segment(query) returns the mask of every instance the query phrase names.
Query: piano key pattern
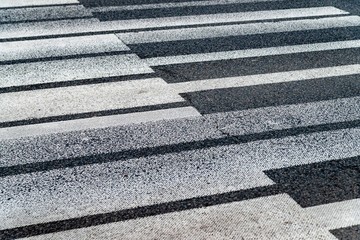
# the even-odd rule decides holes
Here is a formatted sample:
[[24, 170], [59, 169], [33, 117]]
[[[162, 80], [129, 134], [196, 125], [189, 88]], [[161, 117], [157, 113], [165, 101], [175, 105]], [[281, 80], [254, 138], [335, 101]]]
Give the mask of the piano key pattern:
[[292, 1], [288, 0], [179, 0], [53, 0], [5, 1], [0, 2], [0, 203], [0, 239], [324, 239], [358, 239], [360, 222], [360, 80], [360, 4], [351, 0]]

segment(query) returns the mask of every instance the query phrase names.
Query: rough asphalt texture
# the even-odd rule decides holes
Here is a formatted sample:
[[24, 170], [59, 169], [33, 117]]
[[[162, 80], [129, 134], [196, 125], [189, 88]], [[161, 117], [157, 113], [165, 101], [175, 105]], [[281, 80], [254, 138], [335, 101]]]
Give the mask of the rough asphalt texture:
[[360, 239], [360, 2], [356, 0], [299, 0], [87, 0], [1, 0], [0, 8], [0, 239], [292, 239]]

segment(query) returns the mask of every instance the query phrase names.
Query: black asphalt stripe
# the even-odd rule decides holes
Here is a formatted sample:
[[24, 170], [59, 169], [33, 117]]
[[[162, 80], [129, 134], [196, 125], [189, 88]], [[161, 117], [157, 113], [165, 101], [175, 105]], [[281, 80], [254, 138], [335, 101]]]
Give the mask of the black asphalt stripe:
[[93, 57], [106, 56], [111, 56], [127, 54], [132, 53], [130, 50], [124, 50], [122, 51], [102, 52], [95, 53], [81, 54], [68, 55], [64, 56], [45, 57], [39, 58], [23, 59], [4, 61], [0, 61], [0, 65], [16, 64], [23, 63], [37, 62], [48, 61], [64, 60], [71, 59], [76, 59]]
[[245, 3], [241, 3], [222, 5], [193, 6], [175, 7], [170, 8], [150, 9], [123, 10], [121, 11], [93, 12], [94, 15], [102, 21], [123, 20], [133, 19], [152, 18], [172, 17], [177, 16], [202, 15], [210, 14], [229, 13], [241, 12], [250, 11], [263, 11], [276, 10], [298, 8], [308, 8], [321, 5], [317, 3], [312, 3], [301, 1], [293, 1], [285, 3], [280, 1], [278, 2], [261, 2]]
[[45, 22], [52, 21], [57, 20], [55, 21], [66, 20], [73, 20], [82, 19], [86, 19], [95, 18], [92, 16], [84, 16], [82, 17], [64, 17], [58, 18], [54, 17], [45, 19], [35, 19], [29, 20], [11, 21], [0, 21], [0, 27], [3, 24], [11, 24], [28, 23]]
[[356, 48], [352, 49], [347, 49], [301, 53], [278, 55], [246, 58], [190, 63], [156, 66], [152, 67], [156, 73], [168, 83], [173, 83], [207, 79], [231, 77], [239, 76], [291, 71], [308, 69], [329, 67], [356, 64], [360, 63], [360, 48]]
[[360, 120], [353, 120], [355, 121], [350, 121], [324, 124], [287, 129], [270, 131], [245, 135], [231, 136], [215, 139], [209, 139], [198, 141], [187, 142], [175, 144], [143, 148], [103, 154], [65, 159], [59, 159], [51, 161], [39, 162], [4, 167], [0, 167], [0, 177], [4, 177], [23, 174], [27, 174], [36, 172], [49, 171], [58, 169], [71, 168], [81, 166], [128, 160], [136, 158], [167, 154], [216, 147], [253, 142], [258, 141], [296, 136], [321, 132], [332, 131], [344, 129], [355, 128], [360, 126]]
[[139, 74], [133, 75], [119, 76], [99, 78], [87, 79], [67, 81], [49, 83], [35, 84], [31, 85], [15, 86], [10, 87], [0, 88], [0, 94], [3, 93], [16, 92], [25, 91], [29, 91], [41, 89], [58, 88], [72, 86], [74, 86], [92, 84], [106, 83], [113, 82], [127, 81], [134, 80], [139, 80], [158, 77], [157, 74], [153, 73], [149, 73], [147, 74]]
[[360, 39], [360, 27], [349, 27], [347, 28], [337, 28], [318, 30], [313, 30], [289, 32], [274, 33], [250, 35], [211, 38], [174, 41], [136, 44], [129, 44], [130, 49], [142, 58], [182, 55], [203, 53], [240, 50], [247, 49], [262, 48], [292, 45], [308, 44], [326, 42], [340, 41]]
[[65, 115], [47, 117], [32, 119], [23, 120], [7, 122], [0, 122], [0, 128], [4, 128], [11, 127], [27, 125], [44, 123], [73, 120], [88, 118], [104, 116], [123, 114], [134, 113], [149, 111], [153, 111], [157, 110], [175, 108], [183, 107], [187, 107], [190, 105], [186, 102], [173, 102], [175, 103], [170, 103], [154, 105], [145, 106], [129, 108], [109, 110], [81, 113]]
[[204, 1], [202, 0], [124, 0], [118, 1], [120, 0], [79, 0], [79, 2], [83, 5], [87, 7], [93, 7], [112, 6], [121, 6], [130, 5], [149, 4], [164, 3], [175, 2], [179, 2], [198, 1]]
[[179, 94], [187, 100], [202, 114], [207, 114], [221, 112], [233, 111], [273, 106], [304, 103], [343, 98], [354, 97], [360, 95], [360, 75], [350, 75], [346, 76], [317, 79], [287, 82], [272, 84], [257, 85], [245, 87], [230, 88], [209, 90], [197, 92], [185, 93]]
[[204, 196], [193, 198], [139, 207], [112, 212], [92, 215], [76, 218], [51, 222], [43, 223], [10, 229], [0, 230], [0, 239], [14, 239], [46, 234], [94, 226], [135, 219], [188, 210], [201, 208], [223, 204], [241, 201], [274, 195], [281, 193], [281, 189], [274, 185], [259, 187], [236, 191], [213, 195]]
[[275, 169], [265, 171], [266, 175], [277, 184], [281, 185], [284, 190], [288, 194], [299, 204], [303, 207], [309, 207], [337, 202], [359, 198], [360, 198], [360, 156], [357, 157], [345, 159], [329, 161], [297, 166], [287, 168]]
[[330, 230], [330, 232], [340, 240], [359, 240], [360, 238], [360, 225], [356, 225], [350, 227], [338, 229]]

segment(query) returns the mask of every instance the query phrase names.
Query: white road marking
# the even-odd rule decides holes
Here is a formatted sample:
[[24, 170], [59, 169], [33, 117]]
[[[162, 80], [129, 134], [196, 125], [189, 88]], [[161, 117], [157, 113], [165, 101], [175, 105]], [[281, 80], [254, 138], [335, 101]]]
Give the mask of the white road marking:
[[322, 205], [306, 208], [306, 211], [314, 216], [318, 222], [322, 224], [327, 230], [342, 228], [360, 224], [360, 198], [338, 202]]
[[46, 89], [21, 92], [15, 92], [0, 94], [0, 101], [3, 106], [0, 110], [0, 122], [4, 122], [46, 117], [80, 113], [136, 107], [184, 101], [184, 99], [171, 89], [165, 81], [159, 78], [152, 79], [136, 80], [129, 81], [105, 83]]
[[356, 74], [360, 74], [360, 64], [356, 64], [354, 65], [350, 65], [331, 67], [310, 69], [284, 72], [269, 73], [265, 74], [252, 75], [233, 77], [202, 80], [185, 82], [175, 83], [171, 84], [172, 88], [174, 88], [177, 92], [182, 93], [224, 88], [241, 87], [265, 84], [269, 84], [285, 82], [297, 81], [321, 78], [350, 75]]
[[21, 138], [26, 137], [31, 137], [50, 134], [84, 130], [95, 129], [125, 125], [148, 122], [173, 119], [197, 117], [202, 115], [194, 108], [192, 107], [183, 107], [179, 108], [175, 108], [143, 112], [137, 112], [133, 113], [89, 118], [72, 120], [29, 125], [4, 128], [0, 128], [0, 140]]
[[314, 8], [302, 8], [278, 10], [259, 11], [247, 12], [225, 13], [202, 15], [180, 16], [172, 17], [126, 20], [108, 21], [102, 22], [102, 25], [108, 29], [119, 30], [137, 29], [150, 28], [165, 27], [186, 26], [206, 24], [253, 21], [258, 20], [268, 20], [292, 18], [305, 17], [326, 16], [330, 15], [349, 14], [348, 12], [332, 7], [318, 7]]
[[27, 238], [31, 240], [54, 239], [58, 240], [63, 239], [142, 239], [155, 239], [159, 236], [163, 239], [209, 239], [213, 240], [222, 239], [269, 239], [273, 240], [284, 239], [319, 239], [337, 240], [331, 233], [327, 231], [310, 215], [288, 196], [284, 194], [280, 194], [272, 196], [259, 198], [241, 202], [237, 202], [184, 211], [120, 222], [80, 229], [71, 230], [63, 232]]
[[22, 21], [50, 19], [69, 18], [74, 18], [88, 17], [92, 16], [91, 12], [82, 5], [67, 5], [63, 6], [39, 7], [20, 8], [6, 9], [0, 9], [0, 22], [2, 23], [9, 22]]
[[215, 61], [231, 59], [248, 58], [254, 57], [269, 56], [289, 54], [297, 53], [322, 51], [343, 49], [356, 48], [360, 48], [360, 40], [350, 40], [348, 41], [329, 42], [323, 43], [305, 44], [289, 46], [284, 46], [265, 48], [252, 49], [240, 50], [217, 52], [205, 53], [182, 55], [150, 58], [145, 59], [146, 63], [151, 66], [165, 65], [198, 62]]
[[58, 82], [80, 80], [80, 79], [101, 78], [106, 77], [127, 75], [148, 73], [152, 73], [153, 71], [150, 67], [140, 60], [138, 56], [134, 54], [128, 54], [124, 55], [103, 56], [73, 59], [60, 60], [43, 62], [24, 63], [4, 65], [0, 65], [0, 87], [6, 87]]
[[166, 30], [146, 31], [123, 33], [116, 34], [126, 43], [129, 44], [137, 44], [151, 42], [155, 42], [172, 41], [194, 39], [210, 38], [243, 35], [262, 34], [269, 33], [286, 32], [308, 30], [314, 30], [331, 28], [342, 27], [360, 26], [360, 16], [345, 16], [343, 17], [329, 17], [317, 19], [292, 20], [288, 21], [270, 22], [238, 24], [219, 26], [198, 27], [192, 28], [170, 29]]
[[21, 23], [5, 24], [1, 24], [0, 33], [0, 39], [5, 39], [33, 37], [49, 36], [71, 34], [87, 33], [97, 32], [101, 31], [100, 23], [98, 19], [94, 18], [88, 19], [79, 19], [63, 20], [59, 20], [40, 22]]
[[79, 1], [77, 0], [1, 0], [0, 3], [0, 8], [19, 7], [37, 6], [46, 5], [50, 5], [69, 4], [79, 4]]
[[97, 35], [73, 37], [44, 39], [22, 41], [0, 42], [0, 61], [5, 61], [27, 59], [62, 56], [82, 54], [86, 54], [119, 51], [126, 51], [130, 49], [113, 34], [108, 34], [104, 35]]
[[[253, 12], [246, 12], [190, 16], [132, 20], [99, 22], [96, 18], [86, 19], [60, 20], [32, 23], [2, 24], [0, 31], [0, 39], [5, 39], [48, 36], [71, 34], [86, 34], [107, 31], [121, 31], [126, 30], [157, 27], [184, 26], [203, 24], [220, 23], [225, 23], [233, 21], [242, 21], [282, 19], [300, 17], [323, 16], [343, 14], [348, 13], [333, 7], [323, 7], [321, 8], [291, 9]], [[274, 32], [278, 32], [285, 31], [280, 29], [275, 30], [280, 23], [256, 23], [252, 24], [240, 24], [224, 26], [195, 28], [173, 30], [178, 34], [174, 35], [171, 30], [166, 30], [166, 37], [173, 35], [171, 38], [179, 38], [179, 31], [181, 31], [182, 38], [204, 38], [207, 34], [223, 36], [230, 35], [236, 35], [240, 32], [256, 33], [270, 27], [267, 31]], [[341, 17], [337, 17], [335, 21], [339, 21], [335, 25], [359, 25], [359, 17], [353, 16], [347, 16], [343, 23]], [[149, 40], [149, 37], [138, 36], [141, 32], [135, 36], [143, 40], [137, 40], [138, 42], [163, 41], [163, 39], [157, 39]], [[163, 33], [163, 31], [158, 31], [145, 33], [145, 35]], [[284, 28], [292, 30], [291, 24], [289, 22]], [[305, 20], [298, 20], [299, 24], [305, 24], [310, 22], [302, 22]], [[198, 32], [193, 36], [189, 36], [189, 32]], [[333, 26], [329, 23], [324, 23], [328, 28]], [[321, 26], [313, 27], [317, 29], [322, 28]], [[128, 42], [126, 38], [120, 35], [124, 40]], [[130, 34], [130, 38], [133, 38], [134, 34]], [[256, 26], [260, 26], [257, 30]], [[352, 22], [357, 20], [357, 23]], [[150, 39], [154, 38], [151, 35]]]

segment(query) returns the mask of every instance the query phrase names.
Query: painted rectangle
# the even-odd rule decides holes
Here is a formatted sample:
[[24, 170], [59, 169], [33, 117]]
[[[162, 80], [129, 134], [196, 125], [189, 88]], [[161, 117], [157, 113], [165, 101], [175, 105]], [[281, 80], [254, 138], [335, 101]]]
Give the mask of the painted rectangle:
[[2, 24], [0, 31], [0, 40], [3, 39], [9, 40], [10, 39], [35, 38], [47, 37], [52, 36], [57, 37], [62, 35], [75, 34], [87, 34], [101, 31], [99, 24], [99, 20], [95, 18], [85, 19], [76, 19], [60, 20], [36, 22], [22, 23]]
[[140, 29], [152, 28], [167, 27], [186, 26], [221, 23], [254, 21], [261, 20], [268, 20], [283, 19], [305, 17], [325, 16], [334, 15], [348, 14], [348, 12], [332, 7], [318, 7], [316, 8], [303, 8], [279, 10], [245, 12], [231, 13], [225, 13], [202, 15], [196, 15], [175, 17], [153, 18], [130, 20], [123, 20], [102, 22], [104, 26], [109, 29], [119, 30]]
[[125, 125], [149, 122], [182, 118], [197, 117], [201, 115], [192, 107], [184, 107], [182, 108], [175, 108], [152, 111], [131, 113], [119, 115], [114, 115], [73, 120], [29, 125], [5, 128], [0, 128], [0, 140], [4, 140], [45, 135], [75, 131], [105, 128]]
[[21, 8], [5, 9], [0, 9], [0, 23], [13, 23], [21, 21], [34, 21], [49, 20], [69, 18], [84, 18], [92, 16], [91, 12], [80, 5], [66, 5], [64, 6], [38, 7]]
[[[336, 202], [328, 204], [311, 207], [305, 209], [316, 218], [318, 222], [321, 222], [326, 229], [347, 228], [348, 234], [348, 236], [351, 237], [350, 232], [351, 233], [359, 232], [360, 216], [360, 198], [349, 200]], [[358, 190], [359, 185], [358, 174], [357, 177], [357, 182], [348, 182], [351, 184], [346, 186], [348, 189], [352, 184], [354, 191]], [[355, 169], [359, 172], [359, 165], [357, 165]], [[341, 232], [336, 230], [333, 232]], [[356, 235], [351, 236], [356, 238]], [[347, 234], [343, 234], [346, 236]]]
[[260, 48], [241, 50], [218, 52], [205, 53], [163, 57], [151, 58], [146, 59], [147, 64], [151, 66], [155, 66], [186, 63], [201, 62], [215, 61], [231, 59], [248, 58], [254, 57], [271, 56], [300, 53], [307, 53], [343, 49], [360, 48], [360, 40], [350, 40], [348, 41], [329, 42], [321, 43], [305, 44], [297, 45], [283, 46], [267, 48]]
[[24, 63], [4, 65], [0, 65], [0, 87], [22, 86], [39, 84], [81, 80], [82, 79], [101, 78], [105, 77], [131, 75], [136, 74], [150, 73], [154, 71], [149, 67], [134, 54], [121, 55], [103, 56], [73, 59], [50, 61], [44, 62]]
[[20, 7], [38, 6], [47, 5], [52, 5], [71, 4], [79, 4], [79, 1], [77, 0], [25, 0], [27, 1], [21, 0], [2, 0], [0, 3], [0, 8]]
[[20, 41], [4, 42], [0, 42], [0, 61], [16, 61], [17, 60], [47, 58], [63, 56], [71, 56], [85, 54], [93, 54], [107, 52], [129, 51], [129, 48], [113, 34], [107, 34], [103, 35], [95, 35], [74, 37], [56, 38], [33, 40]]
[[282, 194], [245, 201], [220, 205], [185, 211], [172, 213], [127, 221], [62, 232], [29, 238], [29, 240], [64, 239], [155, 239], [159, 236], [164, 239], [273, 239], [318, 239], [337, 240], [327, 231], [308, 213], [302, 209], [287, 195]]
[[0, 122], [9, 122], [30, 119], [73, 114], [125, 108], [129, 108], [143, 106], [183, 101], [183, 99], [175, 92], [161, 79], [146, 79], [142, 80], [135, 80], [131, 81], [86, 85], [58, 88], [0, 94], [0, 102], [4, 105], [0, 110]]
[[360, 16], [344, 16], [342, 17], [330, 17], [315, 19], [291, 20], [275, 22], [250, 23], [244, 24], [236, 24], [220, 26], [212, 26], [189, 28], [174, 29], [150, 31], [143, 31], [117, 34], [126, 44], [135, 44], [153, 42], [176, 41], [182, 40], [197, 39], [222, 37], [231, 36], [261, 34], [267, 33], [286, 32], [322, 29], [343, 27], [360, 26]]

